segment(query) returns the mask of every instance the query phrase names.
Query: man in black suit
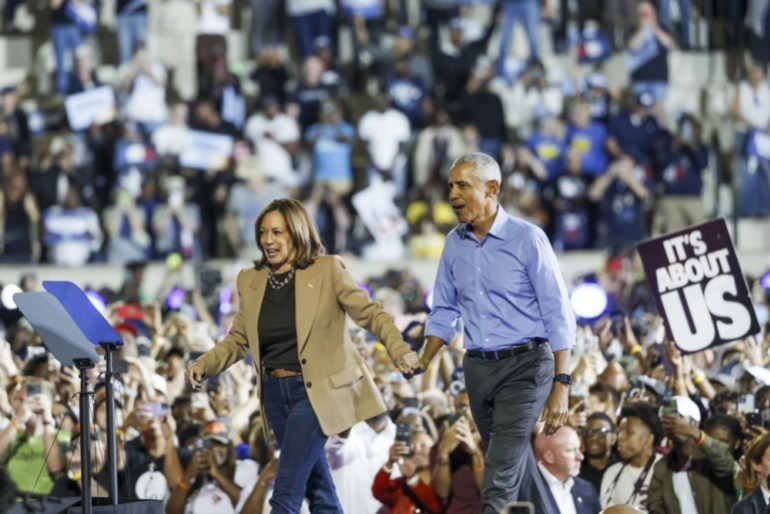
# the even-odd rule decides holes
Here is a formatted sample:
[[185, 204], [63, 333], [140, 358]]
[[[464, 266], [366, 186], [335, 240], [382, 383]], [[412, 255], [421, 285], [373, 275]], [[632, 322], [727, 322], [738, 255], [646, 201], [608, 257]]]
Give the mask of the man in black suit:
[[580, 450], [581, 442], [579, 437], [575, 430], [568, 426], [562, 426], [554, 435], [550, 436], [542, 433], [537, 436], [534, 443], [534, 451], [540, 471], [548, 487], [549, 495], [561, 514], [597, 514], [601, 511], [601, 507], [598, 495], [593, 485], [588, 481], [578, 477], [583, 456]]

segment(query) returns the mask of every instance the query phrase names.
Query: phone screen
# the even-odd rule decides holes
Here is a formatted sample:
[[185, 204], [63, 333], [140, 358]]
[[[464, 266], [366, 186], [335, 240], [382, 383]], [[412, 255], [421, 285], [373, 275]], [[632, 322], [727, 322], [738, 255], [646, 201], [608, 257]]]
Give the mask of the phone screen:
[[750, 412], [745, 414], [746, 424], [747, 428], [754, 426], [763, 426], [763, 417], [761, 413], [757, 412]]
[[534, 504], [530, 502], [515, 502], [505, 506], [501, 512], [501, 513], [506, 514], [534, 514], [535, 512]]
[[146, 405], [149, 409], [153, 417], [158, 418], [163, 418], [167, 416], [169, 411], [168, 405], [167, 403], [153, 402], [148, 402]]
[[663, 401], [663, 404], [661, 410], [661, 414], [668, 415], [678, 416], [679, 414], [678, 407], [675, 399], [668, 398]]
[[396, 428], [396, 436], [394, 440], [404, 442], [409, 448], [409, 455], [411, 455], [412, 431], [412, 425], [407, 423], [399, 423]]
[[458, 413], [453, 413], [449, 415], [447, 419], [448, 423], [450, 426], [455, 424], [462, 416], [462, 414]]
[[125, 360], [117, 358], [113, 360], [113, 372], [117, 374], [123, 374], [128, 372], [128, 364]]
[[739, 414], [747, 414], [755, 411], [755, 398], [753, 394], [742, 394], [738, 396], [737, 405], [737, 410]]

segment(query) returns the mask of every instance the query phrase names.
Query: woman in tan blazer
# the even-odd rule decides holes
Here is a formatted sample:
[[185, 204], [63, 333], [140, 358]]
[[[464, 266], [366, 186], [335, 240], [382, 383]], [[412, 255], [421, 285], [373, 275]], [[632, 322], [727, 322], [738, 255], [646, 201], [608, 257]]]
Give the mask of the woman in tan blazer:
[[298, 513], [304, 497], [308, 499], [312, 512], [342, 513], [323, 450], [327, 437], [344, 431], [359, 422], [384, 412], [386, 407], [363, 360], [352, 343], [346, 328], [346, 313], [360, 326], [370, 330], [382, 341], [398, 369], [408, 375], [422, 370], [419, 358], [404, 342], [392, 319], [360, 289], [348, 272], [342, 259], [335, 256], [323, 256], [324, 248], [303, 204], [291, 198], [272, 201], [256, 220], [257, 244], [263, 255], [254, 268], [242, 270], [237, 277], [240, 306], [228, 335], [189, 367], [186, 374], [187, 383], [196, 391], [206, 378], [221, 373], [251, 350], [258, 373], [261, 411], [275, 433], [281, 452], [271, 503], [273, 513]]

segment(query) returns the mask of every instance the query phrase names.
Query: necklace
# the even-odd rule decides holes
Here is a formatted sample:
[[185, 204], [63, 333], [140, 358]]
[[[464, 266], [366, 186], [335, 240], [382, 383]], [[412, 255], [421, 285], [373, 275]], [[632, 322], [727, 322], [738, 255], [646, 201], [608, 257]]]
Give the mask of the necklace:
[[281, 289], [290, 282], [294, 275], [294, 269], [293, 267], [283, 280], [277, 279], [275, 275], [271, 269], [268, 273], [268, 280], [270, 285], [272, 289], [277, 290]]

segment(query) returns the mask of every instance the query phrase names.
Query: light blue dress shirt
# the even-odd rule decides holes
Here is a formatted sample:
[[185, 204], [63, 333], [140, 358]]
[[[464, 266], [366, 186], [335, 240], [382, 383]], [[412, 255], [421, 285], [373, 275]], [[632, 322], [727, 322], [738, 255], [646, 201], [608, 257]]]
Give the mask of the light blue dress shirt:
[[426, 326], [426, 335], [436, 336], [448, 344], [452, 340], [458, 318], [462, 318], [465, 332], [464, 345], [466, 349], [491, 351], [525, 343], [536, 337], [548, 340], [553, 351], [569, 349], [574, 345], [576, 334], [576, 322], [556, 257], [551, 245], [543, 231], [534, 225], [511, 216], [499, 207], [493, 226], [480, 242], [469, 225], [459, 225], [448, 234], [438, 268], [434, 289], [433, 304]]

